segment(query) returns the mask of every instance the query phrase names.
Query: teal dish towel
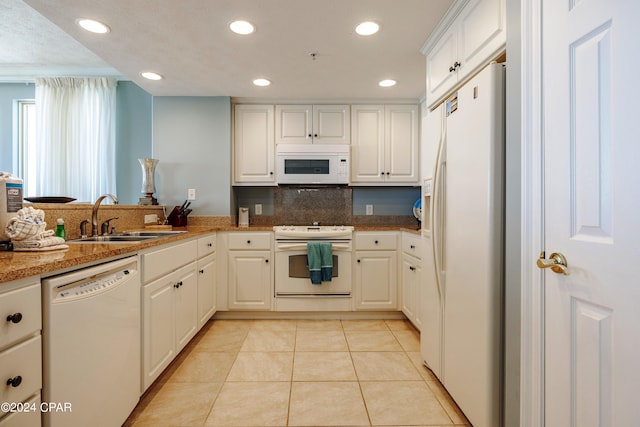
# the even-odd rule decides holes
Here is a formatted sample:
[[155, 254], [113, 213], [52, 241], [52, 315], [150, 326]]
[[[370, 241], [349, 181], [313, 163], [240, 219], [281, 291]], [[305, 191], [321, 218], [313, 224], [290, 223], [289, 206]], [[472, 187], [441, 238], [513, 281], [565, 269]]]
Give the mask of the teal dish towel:
[[307, 254], [310, 278], [312, 284], [319, 285], [324, 281], [331, 281], [333, 264], [332, 247], [331, 242], [307, 242]]

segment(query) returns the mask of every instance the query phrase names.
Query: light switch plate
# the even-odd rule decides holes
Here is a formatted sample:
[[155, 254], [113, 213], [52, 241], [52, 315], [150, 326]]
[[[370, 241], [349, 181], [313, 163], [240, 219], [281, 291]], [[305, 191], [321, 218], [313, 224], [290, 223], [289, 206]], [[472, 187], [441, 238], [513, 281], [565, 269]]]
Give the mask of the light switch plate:
[[187, 199], [190, 200], [195, 200], [196, 198], [196, 190], [194, 189], [188, 189], [188, 194]]
[[255, 215], [262, 215], [262, 204], [255, 204], [254, 211]]
[[367, 204], [366, 207], [366, 215], [373, 215], [373, 205], [371, 204]]

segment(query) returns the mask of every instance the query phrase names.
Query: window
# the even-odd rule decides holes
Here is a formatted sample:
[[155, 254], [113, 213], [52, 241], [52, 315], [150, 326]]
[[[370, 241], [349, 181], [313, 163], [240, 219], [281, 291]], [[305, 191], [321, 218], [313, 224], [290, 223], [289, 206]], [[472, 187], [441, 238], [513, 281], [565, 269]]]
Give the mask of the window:
[[15, 163], [14, 168], [17, 172], [17, 176], [21, 177], [24, 182], [23, 186], [24, 196], [36, 196], [34, 184], [37, 182], [36, 167], [36, 109], [34, 100], [19, 100], [17, 103], [16, 150]]
[[92, 202], [104, 193], [115, 193], [115, 101], [117, 81], [113, 78], [65, 78], [36, 78], [35, 100], [19, 100], [15, 105], [16, 119], [14, 137], [14, 171], [24, 180], [24, 196], [59, 196], [72, 197], [81, 202]]

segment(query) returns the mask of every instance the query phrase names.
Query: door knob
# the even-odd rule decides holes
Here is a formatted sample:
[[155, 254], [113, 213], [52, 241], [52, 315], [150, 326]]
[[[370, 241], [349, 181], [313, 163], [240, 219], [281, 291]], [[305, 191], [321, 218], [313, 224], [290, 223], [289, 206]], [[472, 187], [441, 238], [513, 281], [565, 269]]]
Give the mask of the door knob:
[[549, 259], [545, 259], [545, 252], [543, 251], [537, 261], [537, 266], [542, 269], [546, 268], [550, 268], [554, 272], [560, 274], [568, 275], [567, 264], [566, 258], [560, 253], [552, 253]]

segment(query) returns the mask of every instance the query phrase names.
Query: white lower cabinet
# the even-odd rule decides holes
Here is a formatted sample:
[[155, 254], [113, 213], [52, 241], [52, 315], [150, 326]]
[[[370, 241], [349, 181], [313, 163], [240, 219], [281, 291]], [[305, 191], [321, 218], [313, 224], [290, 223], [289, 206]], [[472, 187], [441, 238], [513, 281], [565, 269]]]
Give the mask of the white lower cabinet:
[[150, 385], [197, 332], [197, 286], [196, 263], [192, 262], [176, 271], [145, 285], [143, 289], [143, 333], [144, 337], [143, 350], [143, 391]]
[[400, 270], [402, 302], [401, 307], [402, 311], [419, 331], [421, 328], [421, 317], [420, 306], [422, 271], [421, 248], [421, 237], [404, 232], [402, 238], [402, 261]]
[[397, 295], [397, 232], [356, 232], [354, 236], [355, 241], [354, 274], [355, 284], [354, 288], [355, 298], [354, 302], [356, 310], [398, 310]]
[[142, 370], [142, 391], [147, 389], [198, 331], [198, 277], [197, 273], [198, 241], [194, 239], [175, 243], [141, 253], [140, 257], [144, 280], [142, 290], [143, 317]]
[[28, 411], [13, 412], [4, 417], [0, 418], [0, 427], [34, 427], [41, 426], [41, 412], [40, 408], [41, 402], [40, 393], [37, 393], [24, 402], [21, 402], [23, 408], [28, 408]]
[[198, 260], [197, 264], [198, 276], [198, 329], [202, 328], [207, 321], [215, 314], [216, 308], [216, 257], [214, 253]]
[[217, 308], [217, 293], [216, 289], [217, 285], [216, 252], [216, 234], [213, 233], [198, 239], [198, 259], [197, 263], [198, 277], [198, 329], [202, 328], [207, 321], [214, 315]]
[[271, 264], [271, 253], [268, 251], [231, 251], [228, 256], [229, 292], [229, 298], [228, 305], [229, 309], [262, 310], [270, 310], [272, 306], [273, 292], [273, 274]]
[[227, 301], [229, 310], [272, 310], [274, 295], [273, 242], [273, 236], [271, 232], [234, 232], [226, 235], [227, 255]]
[[[0, 385], [0, 402], [16, 406], [7, 408], [3, 407], [0, 413], [0, 427], [35, 427], [41, 425], [41, 414], [39, 404], [42, 385], [42, 344], [41, 333], [42, 323], [41, 290], [39, 277], [31, 277], [1, 284], [0, 290], [0, 309], [3, 317], [0, 326], [0, 377], [2, 381]], [[28, 408], [30, 411], [20, 411], [20, 408]]]

